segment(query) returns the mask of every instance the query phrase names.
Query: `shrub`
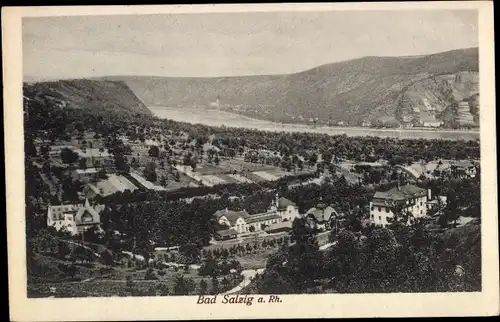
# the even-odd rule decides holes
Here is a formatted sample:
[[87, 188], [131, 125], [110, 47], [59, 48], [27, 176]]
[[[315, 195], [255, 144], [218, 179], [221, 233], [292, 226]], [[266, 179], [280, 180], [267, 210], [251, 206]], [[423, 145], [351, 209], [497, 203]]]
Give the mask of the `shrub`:
[[146, 273], [144, 279], [147, 280], [158, 280], [158, 278], [154, 272], [154, 270], [150, 268], [149, 268]]

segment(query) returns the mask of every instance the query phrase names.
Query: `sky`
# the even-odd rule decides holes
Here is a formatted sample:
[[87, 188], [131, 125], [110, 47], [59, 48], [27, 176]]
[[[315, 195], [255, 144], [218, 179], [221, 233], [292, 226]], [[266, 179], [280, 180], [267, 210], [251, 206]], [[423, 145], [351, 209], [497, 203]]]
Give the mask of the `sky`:
[[48, 17], [23, 18], [23, 73], [25, 77], [40, 79], [57, 79], [91, 77], [115, 75], [148, 75], [180, 77], [203, 77], [294, 73], [324, 64], [368, 56], [404, 56], [430, 54], [454, 49], [478, 47], [478, 30], [477, 11], [428, 10], [422, 11], [400, 11], [261, 12], [184, 14], [95, 16]]

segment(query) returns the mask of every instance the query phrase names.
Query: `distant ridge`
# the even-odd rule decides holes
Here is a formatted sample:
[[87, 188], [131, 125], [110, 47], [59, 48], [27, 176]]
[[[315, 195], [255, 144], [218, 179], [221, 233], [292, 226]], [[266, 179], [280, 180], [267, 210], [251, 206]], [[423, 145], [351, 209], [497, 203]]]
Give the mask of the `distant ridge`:
[[379, 120], [400, 122], [411, 119], [416, 110], [420, 109], [424, 97], [435, 109], [438, 115], [465, 98], [478, 94], [478, 48], [466, 48], [428, 55], [397, 57], [379, 57], [371, 56], [323, 65], [292, 74], [247, 76], [213, 77], [114, 76], [98, 77], [88, 80], [98, 82], [118, 82], [127, 86], [145, 106], [194, 107], [210, 107], [216, 98], [220, 96], [220, 108], [229, 111], [271, 121], [307, 123], [310, 118], [318, 118], [318, 123], [335, 123], [341, 121], [358, 126], [365, 121], [373, 122]]
[[125, 83], [118, 81], [110, 81], [79, 79], [77, 80], [63, 80], [47, 82], [35, 82], [31, 83], [25, 82], [23, 88], [23, 93], [27, 98], [34, 99], [48, 99], [58, 106], [63, 107], [81, 108], [112, 111], [116, 113], [135, 113], [151, 115], [151, 111], [138, 99]]
[[[471, 92], [460, 93], [461, 85], [439, 78], [440, 74], [454, 77], [461, 73], [478, 73], [478, 48], [468, 48], [429, 55], [412, 57], [365, 57], [342, 62], [322, 65], [308, 70], [292, 74], [251, 76], [217, 77], [206, 78], [195, 77], [121, 76], [106, 77], [101, 79], [124, 81], [139, 98], [148, 106], [162, 106], [179, 107], [208, 106], [216, 97], [220, 95], [220, 106], [224, 109], [249, 116], [272, 121], [305, 123], [309, 118], [319, 118], [321, 123], [342, 121], [358, 125], [366, 120], [371, 122], [381, 119], [399, 122], [410, 115], [413, 106], [418, 105], [418, 83], [427, 80], [438, 82], [439, 86], [430, 90], [421, 89], [428, 97], [429, 104], [437, 104], [436, 111], [441, 112], [454, 102], [452, 97], [444, 97], [447, 92], [453, 92], [457, 99], [475, 94]], [[411, 96], [406, 94], [411, 89]]]

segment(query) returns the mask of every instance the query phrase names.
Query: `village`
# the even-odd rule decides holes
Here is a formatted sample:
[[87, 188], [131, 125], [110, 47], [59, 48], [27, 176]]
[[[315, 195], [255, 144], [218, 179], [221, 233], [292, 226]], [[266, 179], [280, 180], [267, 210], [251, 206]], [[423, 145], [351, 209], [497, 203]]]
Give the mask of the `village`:
[[[76, 132], [71, 140], [54, 144], [40, 139], [33, 142], [37, 154], [32, 163], [44, 185], [48, 188], [50, 203], [46, 205], [45, 220], [47, 228], [54, 229], [58, 246], [72, 249], [64, 253], [60, 266], [69, 267], [67, 261], [103, 262], [99, 279], [90, 269], [81, 274], [88, 277], [80, 279], [90, 284], [96, 279], [116, 284], [120, 278], [168, 281], [170, 290], [179, 282], [177, 271], [182, 271], [190, 292], [209, 287], [219, 292], [237, 292], [250, 284], [258, 272], [262, 273], [268, 259], [283, 245], [293, 245], [292, 234], [296, 221], [302, 221], [314, 235], [321, 251], [326, 251], [337, 243], [331, 238], [352, 225], [352, 212], [359, 213], [359, 224], [363, 227], [386, 227], [392, 222], [392, 218], [402, 213], [410, 215], [406, 222], [417, 219], [425, 220], [428, 225], [439, 227], [439, 223], [447, 204], [447, 197], [416, 185], [421, 181], [447, 178], [474, 180], [479, 172], [479, 163], [475, 160], [437, 160], [396, 164], [387, 160], [367, 161], [354, 161], [313, 151], [291, 155], [286, 152], [245, 146], [233, 148], [215, 135], [208, 138], [193, 138], [187, 133], [168, 131], [152, 127], [147, 135], [133, 127], [114, 139], [104, 138], [95, 133]], [[109, 209], [118, 197], [127, 205], [127, 199], [140, 192], [157, 194], [175, 192], [184, 189], [210, 189], [214, 191], [229, 184], [238, 185], [255, 185], [270, 196], [269, 202], [257, 211], [250, 205], [248, 209], [228, 206], [214, 209], [209, 218], [211, 235], [207, 245], [184, 245], [150, 241], [149, 252], [139, 251], [135, 239], [128, 238], [129, 231], [113, 230], [111, 236], [103, 226], [109, 226]], [[384, 182], [398, 182], [396, 187], [375, 190], [366, 206], [361, 208], [353, 204], [339, 209], [337, 204], [320, 199], [306, 208], [285, 197], [283, 193], [330, 185], [344, 179], [346, 184], [363, 187], [375, 187]], [[187, 204], [226, 198], [230, 204], [237, 205], [243, 197], [217, 193], [204, 193], [179, 199]], [[461, 227], [478, 218], [457, 215], [453, 227]], [[101, 244], [104, 240], [120, 245], [111, 251]], [[281, 181], [285, 182], [285, 191], [267, 186]]]

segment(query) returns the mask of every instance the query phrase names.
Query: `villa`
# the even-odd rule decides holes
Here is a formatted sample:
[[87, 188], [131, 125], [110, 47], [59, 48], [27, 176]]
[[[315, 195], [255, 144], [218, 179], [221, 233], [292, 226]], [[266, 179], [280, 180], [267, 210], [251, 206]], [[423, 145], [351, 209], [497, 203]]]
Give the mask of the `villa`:
[[[219, 224], [228, 227], [224, 230], [217, 233], [221, 234], [220, 238], [224, 238], [228, 239], [235, 235], [232, 231], [239, 235], [269, 230], [266, 228], [277, 228], [276, 224], [284, 222], [293, 222], [294, 219], [300, 217], [297, 206], [291, 201], [283, 197], [279, 198], [277, 196], [275, 202], [267, 212], [251, 215], [244, 210], [240, 211], [234, 211], [227, 209], [219, 210], [213, 215]], [[285, 225], [281, 225], [279, 228], [286, 228]], [[225, 230], [228, 230], [226, 234]]]
[[92, 227], [100, 227], [100, 217], [99, 213], [104, 209], [104, 205], [92, 206], [87, 198], [83, 204], [73, 204], [49, 206], [47, 216], [47, 227], [53, 227], [59, 231], [62, 229], [69, 231], [73, 236], [84, 232]]
[[403, 186], [399, 186], [388, 191], [377, 191], [370, 203], [370, 220], [376, 225], [385, 227], [389, 222], [389, 218], [393, 218], [395, 209], [401, 209], [401, 211], [408, 211], [416, 218], [420, 218], [427, 215], [427, 203], [430, 192], [427, 190], [410, 184]]

